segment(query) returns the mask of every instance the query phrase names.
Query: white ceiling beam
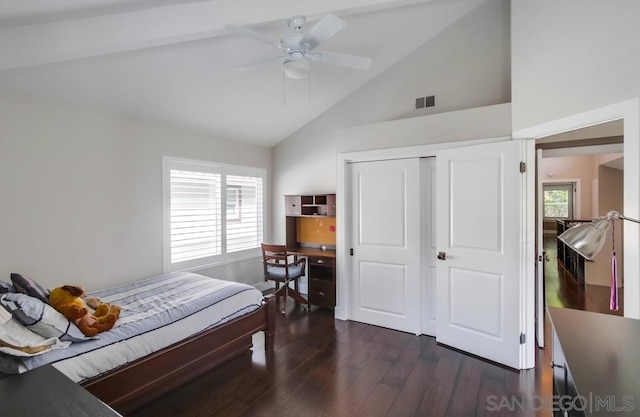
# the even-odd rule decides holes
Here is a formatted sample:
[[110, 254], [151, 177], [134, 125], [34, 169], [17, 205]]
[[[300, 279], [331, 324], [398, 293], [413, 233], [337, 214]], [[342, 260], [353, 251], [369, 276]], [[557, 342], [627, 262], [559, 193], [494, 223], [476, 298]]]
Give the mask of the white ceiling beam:
[[431, 1], [427, 0], [286, 0], [269, 1], [267, 5], [263, 0], [217, 0], [177, 4], [129, 12], [70, 20], [20, 26], [0, 28], [0, 71], [65, 61], [213, 37], [228, 33], [224, 27], [228, 23], [247, 25], [282, 20], [296, 14], [304, 15], [313, 19], [330, 12], [341, 16]]

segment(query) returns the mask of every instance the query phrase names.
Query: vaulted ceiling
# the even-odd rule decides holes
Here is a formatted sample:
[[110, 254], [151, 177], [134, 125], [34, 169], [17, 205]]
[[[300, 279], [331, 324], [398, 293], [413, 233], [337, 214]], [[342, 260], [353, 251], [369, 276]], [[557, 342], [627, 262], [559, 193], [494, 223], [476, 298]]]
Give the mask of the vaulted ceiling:
[[[204, 132], [213, 136], [265, 146], [273, 146], [355, 91], [484, 2], [480, 0], [231, 0], [190, 1], [162, 0], [6, 0], [0, 8], [0, 89], [171, 124]], [[313, 62], [310, 80], [285, 80], [278, 62], [248, 72], [239, 72], [233, 69], [244, 64], [280, 55], [278, 49], [224, 29], [227, 24], [245, 25], [277, 41], [290, 32], [285, 21], [293, 15], [306, 15], [305, 33], [326, 13], [336, 14], [347, 23], [346, 27], [321, 45], [320, 50], [372, 57], [372, 66], [366, 72]]]

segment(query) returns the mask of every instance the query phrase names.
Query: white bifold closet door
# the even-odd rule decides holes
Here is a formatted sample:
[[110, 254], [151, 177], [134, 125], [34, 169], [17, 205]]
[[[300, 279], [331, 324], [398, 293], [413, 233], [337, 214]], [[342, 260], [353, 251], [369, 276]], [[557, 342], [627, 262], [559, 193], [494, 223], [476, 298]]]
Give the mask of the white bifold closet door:
[[349, 317], [354, 320], [417, 334], [421, 334], [420, 290], [420, 229], [420, 160], [416, 158], [360, 163], [352, 163], [351, 170], [352, 247], [349, 313]]
[[524, 221], [521, 195], [525, 177], [520, 171], [522, 148], [521, 141], [506, 141], [438, 151], [436, 155], [436, 215], [437, 219], [436, 244], [439, 256], [437, 263], [437, 341], [442, 343], [514, 368], [519, 368], [520, 351], [521, 289], [521, 225]]

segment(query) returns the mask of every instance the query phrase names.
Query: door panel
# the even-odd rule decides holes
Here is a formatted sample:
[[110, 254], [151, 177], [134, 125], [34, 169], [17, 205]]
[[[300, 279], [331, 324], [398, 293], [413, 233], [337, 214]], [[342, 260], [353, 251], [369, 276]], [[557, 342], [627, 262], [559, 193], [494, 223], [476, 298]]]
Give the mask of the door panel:
[[450, 160], [449, 166], [451, 213], [450, 223], [451, 229], [449, 236], [450, 240], [449, 247], [454, 247], [496, 252], [502, 249], [502, 225], [499, 221], [502, 217], [502, 198], [501, 191], [497, 186], [487, 187], [478, 186], [480, 181], [490, 184], [498, 184], [501, 176], [501, 158], [492, 156], [485, 159]]
[[[495, 308], [501, 306], [503, 281], [502, 275], [456, 268], [450, 268], [450, 319], [451, 325], [492, 337], [501, 338], [502, 334], [501, 324], [503, 320], [504, 311], [501, 307]], [[468, 300], [475, 300], [474, 307], [474, 314], [468, 314]]]
[[352, 164], [352, 238], [354, 253], [352, 261], [352, 277], [350, 281], [350, 319], [418, 334], [420, 333], [420, 268], [419, 159], [402, 160], [381, 161]]
[[520, 257], [521, 193], [523, 175], [519, 171], [521, 144], [517, 140], [438, 151], [436, 156], [437, 224], [437, 248], [446, 254], [444, 260], [438, 260], [436, 265], [437, 293], [437, 341], [515, 368], [519, 368], [520, 296]]
[[[379, 245], [387, 247], [396, 247], [403, 248], [406, 244], [405, 218], [406, 208], [405, 184], [407, 173], [403, 170], [383, 172], [359, 172], [359, 199], [363, 203], [360, 212], [359, 243], [365, 245]], [[371, 164], [378, 164], [377, 161]]]
[[406, 316], [405, 302], [406, 302], [405, 296], [407, 293], [407, 273], [405, 265], [392, 265], [384, 263], [370, 262], [360, 262], [360, 276], [361, 308], [376, 312], [388, 314], [394, 314], [402, 317]]

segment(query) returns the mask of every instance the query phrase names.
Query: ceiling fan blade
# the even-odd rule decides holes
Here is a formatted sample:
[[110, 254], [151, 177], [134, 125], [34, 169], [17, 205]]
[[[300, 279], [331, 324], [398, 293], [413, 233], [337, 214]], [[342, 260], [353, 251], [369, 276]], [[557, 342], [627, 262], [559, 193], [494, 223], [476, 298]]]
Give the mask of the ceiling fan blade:
[[261, 33], [248, 28], [243, 26], [232, 24], [228, 24], [224, 27], [235, 32], [239, 34], [247, 36], [259, 41], [270, 45], [275, 47], [280, 48], [280, 42], [272, 39]]
[[315, 48], [321, 43], [334, 35], [346, 26], [346, 22], [336, 16], [331, 14], [327, 14], [314, 26], [311, 29], [299, 42], [300, 46], [307, 51], [313, 50]]
[[241, 66], [234, 69], [237, 71], [242, 72], [246, 72], [254, 70], [272, 64], [276, 62], [283, 62], [283, 56], [279, 56], [277, 57], [273, 57], [263, 60], [258, 61]]
[[317, 52], [306, 55], [315, 61], [323, 62], [327, 64], [362, 70], [368, 69], [372, 61], [371, 58], [354, 55], [331, 52]]

